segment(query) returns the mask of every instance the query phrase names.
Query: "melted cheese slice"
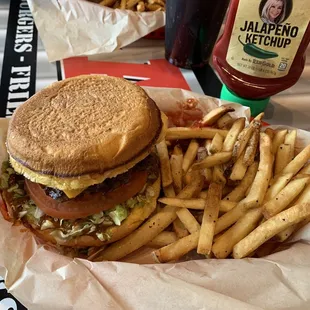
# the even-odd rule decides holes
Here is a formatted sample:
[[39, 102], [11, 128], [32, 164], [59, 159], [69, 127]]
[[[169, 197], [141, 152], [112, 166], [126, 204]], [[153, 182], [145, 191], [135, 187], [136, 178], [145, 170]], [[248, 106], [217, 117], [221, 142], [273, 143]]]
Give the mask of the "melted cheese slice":
[[79, 189], [67, 190], [63, 190], [63, 191], [66, 195], [67, 197], [71, 199], [72, 198], [74, 198], [86, 189], [87, 187]]

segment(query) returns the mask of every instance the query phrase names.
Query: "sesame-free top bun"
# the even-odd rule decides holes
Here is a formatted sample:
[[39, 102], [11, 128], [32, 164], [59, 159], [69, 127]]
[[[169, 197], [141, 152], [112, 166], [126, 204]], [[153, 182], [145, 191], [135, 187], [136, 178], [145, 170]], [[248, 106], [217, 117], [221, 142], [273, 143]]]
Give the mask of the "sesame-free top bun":
[[[123, 79], [119, 78], [97, 75], [75, 77], [57, 82], [35, 94], [15, 111], [8, 129], [7, 146], [13, 167], [18, 172], [23, 174], [32, 181], [63, 189], [71, 189], [85, 187], [101, 182], [106, 178], [125, 172], [148, 155], [159, 136], [162, 128], [161, 114], [153, 100], [149, 98], [142, 88]], [[73, 182], [78, 179], [83, 182]]]

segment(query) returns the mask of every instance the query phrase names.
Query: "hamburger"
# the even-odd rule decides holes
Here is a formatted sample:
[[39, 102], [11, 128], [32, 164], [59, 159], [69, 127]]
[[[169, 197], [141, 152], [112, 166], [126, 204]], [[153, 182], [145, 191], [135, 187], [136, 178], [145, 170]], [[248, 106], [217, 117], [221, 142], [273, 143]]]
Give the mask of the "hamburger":
[[159, 162], [153, 146], [164, 137], [164, 119], [155, 103], [142, 88], [123, 79], [98, 75], [90, 76], [80, 76], [57, 82], [37, 93], [16, 110], [9, 124], [6, 143], [9, 159], [3, 163], [1, 177], [2, 214], [9, 221], [22, 224], [44, 242], [75, 248], [97, 247], [114, 242], [128, 235], [154, 212], [160, 189]]

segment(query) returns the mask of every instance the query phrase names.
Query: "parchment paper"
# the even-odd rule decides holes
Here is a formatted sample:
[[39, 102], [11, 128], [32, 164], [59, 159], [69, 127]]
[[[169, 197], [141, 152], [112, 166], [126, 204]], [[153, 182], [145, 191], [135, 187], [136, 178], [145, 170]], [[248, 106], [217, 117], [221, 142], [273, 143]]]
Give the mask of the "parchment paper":
[[155, 30], [165, 25], [165, 12], [146, 12], [140, 13], [127, 10], [116, 10], [83, 0], [28, 0], [29, 6], [34, 18], [36, 26], [48, 56], [48, 61], [54, 61], [70, 57], [84, 55], [91, 55], [103, 53], [109, 53], [125, 46], [141, 38]]
[[[0, 275], [5, 278], [6, 286], [12, 294], [31, 310], [104, 309], [194, 309], [243, 310], [266, 309], [274, 310], [281, 309], [310, 309], [310, 237], [310, 224], [295, 235], [294, 243], [287, 249], [262, 259], [224, 260], [215, 259], [190, 261], [174, 264], [146, 265], [117, 262], [92, 263], [85, 260], [65, 257], [37, 245], [29, 233], [20, 231], [20, 227], [13, 227], [0, 216]], [[176, 89], [158, 89], [148, 88], [148, 92], [164, 111], [178, 108], [176, 101], [181, 102], [189, 98], [196, 98], [200, 100], [200, 107], [206, 112], [217, 104], [229, 104], [216, 99]], [[304, 131], [298, 131], [298, 143], [300, 147], [310, 142], [310, 134]], [[238, 116], [249, 115], [249, 110], [233, 103]], [[7, 127], [7, 120], [0, 119], [0, 138], [4, 138], [3, 130]]]

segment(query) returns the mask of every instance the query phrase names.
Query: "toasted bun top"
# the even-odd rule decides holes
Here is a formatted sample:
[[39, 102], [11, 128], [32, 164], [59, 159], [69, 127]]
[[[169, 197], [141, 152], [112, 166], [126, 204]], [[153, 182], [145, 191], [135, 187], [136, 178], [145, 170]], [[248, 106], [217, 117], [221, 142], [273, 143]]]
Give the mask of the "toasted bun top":
[[[147, 156], [151, 148], [156, 141], [160, 133], [162, 125], [160, 112], [156, 105], [140, 87], [123, 79], [98, 75], [80, 76], [55, 83], [39, 92], [28, 100], [16, 110], [10, 123], [7, 140], [7, 147], [11, 158], [20, 164], [20, 168], [55, 177], [77, 177], [93, 174], [103, 174], [108, 171], [121, 167], [128, 169], [127, 163], [132, 162], [136, 158], [142, 159]], [[124, 172], [118, 170], [118, 174]]]

